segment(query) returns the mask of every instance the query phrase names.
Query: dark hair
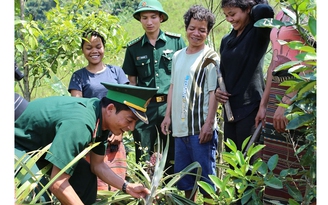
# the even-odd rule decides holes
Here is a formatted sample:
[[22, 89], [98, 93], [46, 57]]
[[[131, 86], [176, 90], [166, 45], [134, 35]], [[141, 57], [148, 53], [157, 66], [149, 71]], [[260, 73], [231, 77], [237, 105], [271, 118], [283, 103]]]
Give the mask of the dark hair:
[[82, 36], [81, 49], [83, 49], [83, 45], [86, 40], [85, 39], [85, 38], [89, 38], [89, 37], [93, 36], [101, 38], [101, 40], [103, 44], [104, 48], [106, 43], [106, 42], [104, 38], [101, 34], [94, 30], [87, 30], [83, 32]]
[[183, 18], [184, 18], [185, 27], [186, 31], [188, 27], [192, 18], [196, 20], [203, 21], [203, 20], [207, 21], [207, 25], [208, 33], [210, 32], [215, 23], [215, 17], [213, 13], [209, 10], [200, 5], [194, 5], [189, 8], [189, 10], [184, 14]]
[[230, 7], [237, 7], [241, 9], [243, 11], [247, 10], [248, 8], [252, 8], [254, 6], [258, 4], [268, 4], [268, 1], [266, 0], [222, 0], [221, 3], [221, 8]]
[[113, 103], [116, 109], [116, 114], [123, 110], [130, 110], [130, 108], [126, 105], [110, 99], [106, 97], [103, 97], [101, 100], [102, 107], [104, 108], [108, 106], [108, 105], [112, 103], [112, 105]]

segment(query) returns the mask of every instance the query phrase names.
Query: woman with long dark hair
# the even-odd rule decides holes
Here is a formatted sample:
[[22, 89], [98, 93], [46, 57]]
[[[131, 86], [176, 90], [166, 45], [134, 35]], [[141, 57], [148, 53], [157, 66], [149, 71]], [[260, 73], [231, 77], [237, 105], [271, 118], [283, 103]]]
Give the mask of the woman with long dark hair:
[[[233, 29], [223, 37], [220, 47], [220, 53], [221, 57], [220, 68], [226, 87], [227, 92], [223, 92], [219, 86], [216, 90], [216, 98], [218, 102], [223, 104], [229, 100], [234, 120], [228, 122], [227, 115], [224, 116], [224, 139], [229, 138], [234, 141], [240, 151], [243, 141], [252, 134], [255, 128], [255, 119], [261, 100], [265, 85], [262, 69], [263, 70], [264, 57], [270, 41], [270, 28], [263, 28], [255, 27], [254, 23], [259, 20], [265, 18], [273, 18], [274, 14], [272, 7], [265, 1], [241, 0], [222, 0], [221, 7], [228, 22], [232, 25]], [[229, 151], [228, 146], [225, 150]]]

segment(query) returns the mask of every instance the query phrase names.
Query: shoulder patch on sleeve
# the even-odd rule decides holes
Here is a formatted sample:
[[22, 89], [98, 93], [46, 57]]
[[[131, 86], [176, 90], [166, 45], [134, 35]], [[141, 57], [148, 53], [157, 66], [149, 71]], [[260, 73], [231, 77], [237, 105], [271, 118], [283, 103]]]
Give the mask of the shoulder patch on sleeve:
[[128, 47], [133, 45], [142, 39], [141, 37], [137, 37], [137, 38], [131, 41], [127, 44]]
[[165, 32], [166, 35], [174, 37], [179, 37], [177, 38], [181, 37], [181, 34], [174, 33], [170, 32]]

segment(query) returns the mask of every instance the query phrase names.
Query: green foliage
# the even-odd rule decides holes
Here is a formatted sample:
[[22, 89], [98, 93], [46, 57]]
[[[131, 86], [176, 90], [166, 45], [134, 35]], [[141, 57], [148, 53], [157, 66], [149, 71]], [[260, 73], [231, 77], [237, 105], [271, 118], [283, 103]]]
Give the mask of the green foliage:
[[[231, 150], [230, 152], [224, 152], [223, 155], [224, 161], [228, 163], [229, 166], [225, 166], [226, 171], [222, 179], [217, 176], [211, 175], [209, 177], [219, 191], [217, 193], [207, 182], [198, 182], [199, 186], [203, 188], [213, 199], [206, 199], [206, 202], [210, 204], [230, 204], [240, 200], [242, 204], [246, 204], [259, 205], [263, 204], [262, 198], [263, 196], [263, 192], [267, 186], [276, 189], [282, 189], [284, 185], [288, 188], [288, 193], [294, 198], [288, 200], [290, 204], [299, 204], [299, 202], [305, 201], [308, 196], [303, 196], [296, 186], [292, 186], [289, 182], [293, 180], [292, 177], [300, 174], [298, 169], [286, 169], [281, 171], [279, 175], [274, 174], [274, 171], [278, 163], [279, 158], [277, 154], [270, 157], [266, 164], [261, 158], [255, 158], [252, 154], [257, 154], [265, 145], [252, 145], [246, 153], [245, 157], [239, 149], [238, 151], [235, 144], [232, 140], [228, 139], [225, 143]], [[250, 136], [244, 141], [244, 145], [249, 142]], [[301, 180], [305, 183], [307, 180], [304, 176]], [[313, 192], [309, 192], [311, 196], [313, 200]], [[270, 203], [276, 204], [276, 202], [271, 201]]]
[[[267, 164], [260, 159], [255, 157], [258, 152], [263, 149], [264, 145], [252, 145], [247, 151], [245, 157], [241, 150], [237, 150], [237, 147], [231, 139], [227, 139], [225, 143], [231, 150], [230, 152], [224, 152], [222, 153], [224, 161], [230, 165], [224, 167], [226, 171], [222, 179], [216, 176], [210, 176], [211, 181], [214, 183], [218, 190], [218, 195], [214, 190], [214, 189], [205, 182], [197, 182], [205, 191], [211, 195], [212, 200], [207, 200], [207, 203], [214, 204], [230, 204], [240, 199], [242, 204], [246, 204], [247, 200], [251, 204], [262, 204], [262, 196], [265, 186], [269, 186], [278, 189], [282, 188], [282, 183], [273, 173], [273, 171], [276, 167], [278, 160], [278, 154], [271, 157]], [[243, 143], [243, 148], [244, 150], [250, 138], [249, 136]]]
[[45, 20], [45, 17], [44, 12], [50, 10], [51, 8], [56, 6], [56, 4], [54, 0], [41, 0], [43, 1], [37, 0], [28, 0], [30, 1], [26, 1], [26, 16], [31, 16], [35, 21], [42, 20], [40, 21]]
[[[123, 47], [127, 43], [125, 30], [120, 26], [118, 18], [104, 11], [99, 9], [100, 2], [96, 0], [84, 0], [76, 2], [55, 0], [57, 6], [45, 12], [46, 20], [42, 21], [34, 21], [31, 16], [28, 18], [20, 18], [22, 10], [15, 8], [15, 60], [19, 68], [21, 68], [24, 74], [23, 85], [18, 81], [20, 89], [26, 99], [30, 100], [32, 92], [43, 84], [43, 78], [51, 79], [53, 84], [61, 84], [65, 87], [57, 75], [59, 70], [63, 76], [70, 76], [75, 69], [82, 67], [86, 63], [81, 51], [81, 37], [84, 30], [89, 29], [94, 29], [103, 35], [107, 42], [105, 46], [106, 52], [111, 53], [105, 60], [112, 59]], [[61, 95], [68, 95], [67, 90], [66, 92]], [[49, 96], [48, 93], [43, 96]]]
[[[138, 5], [140, 1], [138, 0], [131, 0], [127, 1], [123, 0], [110, 0], [112, 1], [107, 0], [107, 1], [105, 0], [106, 4], [110, 4], [112, 9], [112, 14], [123, 18], [132, 13]], [[128, 19], [130, 19], [129, 17]]]
[[[103, 29], [107, 37], [106, 54], [103, 62], [115, 65], [122, 66], [124, 57], [124, 46], [129, 41], [144, 34], [141, 24], [131, 16], [139, 1], [137, 0], [129, 1], [117, 0], [113, 1], [105, 0], [83, 0], [78, 2], [57, 0], [55, 6], [49, 1], [30, 0], [25, 6], [23, 0], [15, 0], [15, 59], [19, 67], [25, 75], [22, 81], [16, 82], [15, 91], [19, 93], [29, 101], [39, 97], [43, 97], [57, 95], [69, 95], [67, 88], [69, 81], [73, 71], [85, 66], [86, 62], [80, 50], [81, 32], [86, 21], [92, 25], [98, 24], [98, 29]], [[230, 25], [226, 22], [224, 17], [220, 11], [219, 2], [211, 0], [179, 1], [167, 0], [160, 0], [164, 8], [169, 15], [169, 20], [161, 25], [162, 30], [178, 33], [185, 37], [185, 30], [183, 20], [183, 15], [192, 4], [200, 4], [212, 9], [217, 17], [216, 22], [211, 33], [208, 43], [213, 46], [216, 50], [219, 48], [220, 40], [230, 29]], [[110, 32], [105, 28], [112, 28], [110, 21], [119, 32]], [[25, 28], [37, 30], [33, 32], [19, 31]], [[20, 6], [21, 4], [26, 10], [24, 19]], [[40, 9], [30, 8], [29, 5], [38, 5]], [[101, 17], [102, 22], [96, 21], [95, 16]], [[35, 13], [42, 14], [41, 20], [37, 17]], [[26, 26], [21, 25], [20, 21], [25, 21]], [[119, 22], [113, 22], [113, 18], [117, 18]], [[40, 34], [35, 32], [39, 30]], [[46, 10], [39, 10], [42, 8]]]
[[[34, 194], [35, 189], [38, 185], [40, 180], [51, 167], [49, 165], [45, 167], [41, 170], [34, 174], [33, 170], [37, 160], [50, 148], [50, 144], [39, 151], [35, 151], [26, 154], [19, 158], [15, 155], [15, 179], [14, 177], [15, 185], [15, 192], [16, 204], [26, 203], [33, 200], [35, 193]], [[48, 196], [51, 194], [47, 192]]]
[[[316, 119], [317, 115], [316, 106], [317, 80], [316, 75], [317, 71], [317, 67], [316, 63], [317, 59], [316, 54], [316, 4], [312, 1], [299, 1], [289, 0], [287, 6], [294, 11], [292, 12], [286, 12], [289, 10], [285, 9], [283, 10], [293, 19], [285, 24], [291, 25], [296, 27], [306, 43], [305, 45], [299, 42], [292, 41], [290, 42], [280, 42], [288, 45], [291, 48], [302, 52], [296, 56], [297, 61], [292, 61], [281, 65], [274, 69], [277, 71], [286, 70], [295, 77], [280, 84], [289, 87], [286, 92], [287, 94], [297, 92], [291, 99], [293, 103], [288, 105], [281, 103], [278, 105], [286, 108], [285, 116], [289, 120], [286, 129], [291, 130], [300, 129], [304, 132], [304, 136], [301, 140], [306, 143], [298, 148], [295, 147], [297, 156], [304, 153], [300, 160], [301, 166], [310, 168], [304, 169], [302, 175], [306, 182], [306, 193], [302, 200], [299, 194], [295, 194], [294, 187], [288, 187], [289, 192], [297, 201], [301, 201], [307, 204], [315, 198], [316, 198]], [[277, 23], [268, 18], [268, 24], [262, 26], [278, 27], [282, 23]], [[292, 143], [297, 144], [293, 139], [290, 139]], [[278, 100], [283, 96], [277, 96]]]
[[[101, 142], [97, 142], [91, 144], [86, 148], [78, 155], [68, 164], [56, 175], [50, 180], [47, 172], [53, 167], [49, 164], [37, 172], [35, 174], [36, 165], [36, 161], [49, 150], [51, 144], [50, 144], [39, 150], [37, 150], [27, 153], [21, 157], [15, 156], [15, 192], [15, 204], [36, 204], [40, 199], [45, 192], [52, 198], [51, 194], [48, 191], [48, 189], [53, 182], [62, 174], [69, 168], [77, 162], [89, 152], [93, 148]], [[46, 178], [50, 181], [44, 186], [40, 183], [41, 178]], [[40, 192], [35, 192], [37, 188]]]
[[[180, 192], [175, 186], [178, 180], [182, 178], [183, 176], [188, 174], [195, 175], [197, 182], [201, 176], [201, 168], [200, 164], [196, 162], [191, 164], [184, 169], [180, 172], [175, 174], [169, 175], [165, 175], [165, 163], [167, 155], [169, 142], [169, 135], [168, 138], [167, 143], [163, 151], [162, 145], [158, 137], [158, 145], [157, 149], [156, 162], [154, 165], [154, 171], [150, 175], [147, 171], [150, 165], [146, 162], [135, 163], [135, 159], [128, 159], [127, 162], [128, 166], [127, 171], [127, 180], [132, 182], [136, 182], [143, 183], [152, 193], [145, 199], [136, 199], [131, 197], [130, 195], [124, 194], [120, 191], [114, 193], [110, 191], [98, 191], [98, 196], [100, 200], [94, 204], [96, 205], [112, 203], [137, 205], [138, 204], [153, 205], [151, 204], [164, 205], [171, 204], [196, 205], [194, 202], [181, 196]], [[197, 191], [197, 186], [196, 182], [193, 191]], [[192, 174], [191, 171], [197, 169], [196, 174]]]

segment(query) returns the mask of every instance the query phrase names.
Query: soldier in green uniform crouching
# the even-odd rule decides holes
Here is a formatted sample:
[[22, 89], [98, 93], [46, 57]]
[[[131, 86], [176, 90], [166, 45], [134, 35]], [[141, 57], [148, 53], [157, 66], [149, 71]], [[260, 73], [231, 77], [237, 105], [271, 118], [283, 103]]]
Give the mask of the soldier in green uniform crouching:
[[[136, 144], [135, 148], [136, 152], [136, 161], [138, 162], [143, 155], [143, 160], [149, 160], [150, 155], [154, 152], [154, 147], [158, 135], [160, 136], [161, 144], [165, 146], [167, 137], [160, 130], [160, 125], [164, 118], [167, 105], [167, 96], [170, 83], [171, 75], [172, 57], [175, 52], [185, 47], [185, 43], [180, 34], [176, 34], [168, 32], [163, 32], [160, 28], [161, 23], [167, 21], [168, 17], [167, 13], [164, 11], [160, 2], [156, 0], [142, 0], [134, 13], [133, 17], [140, 22], [145, 31], [144, 35], [135, 39], [128, 43], [124, 61], [122, 68], [127, 75], [131, 85], [134, 85], [158, 89], [157, 93], [151, 100], [147, 110], [147, 115], [150, 116], [149, 120], [149, 124], [137, 123], [136, 128], [133, 132], [133, 136]], [[170, 133], [170, 145], [165, 168], [170, 168], [165, 172], [168, 174], [174, 174], [174, 140]], [[148, 148], [146, 156], [142, 148]]]
[[[92, 204], [96, 201], [97, 191], [97, 177], [109, 184], [136, 198], [146, 197], [151, 192], [141, 184], [135, 183], [128, 183], [114, 173], [104, 161], [108, 139], [110, 133], [117, 135], [121, 134], [126, 131], [133, 131], [138, 118], [144, 123], [148, 123], [148, 119], [146, 113], [147, 106], [151, 98], [156, 92], [156, 88], [145, 88], [129, 85], [102, 83], [108, 90], [107, 96], [101, 99], [95, 98], [74, 98], [67, 96], [55, 96], [35, 100], [29, 103], [26, 109], [23, 113], [15, 122], [15, 154], [19, 159], [26, 153], [43, 148], [51, 143], [51, 145], [46, 155], [38, 160], [36, 169], [41, 169], [46, 165], [51, 163], [52, 167], [49, 174], [51, 179], [58, 173], [92, 142], [100, 142], [100, 144], [93, 148], [90, 152], [90, 164], [83, 158], [62, 174], [53, 182], [49, 189], [58, 200], [63, 204]], [[46, 197], [43, 198], [47, 201]]]

